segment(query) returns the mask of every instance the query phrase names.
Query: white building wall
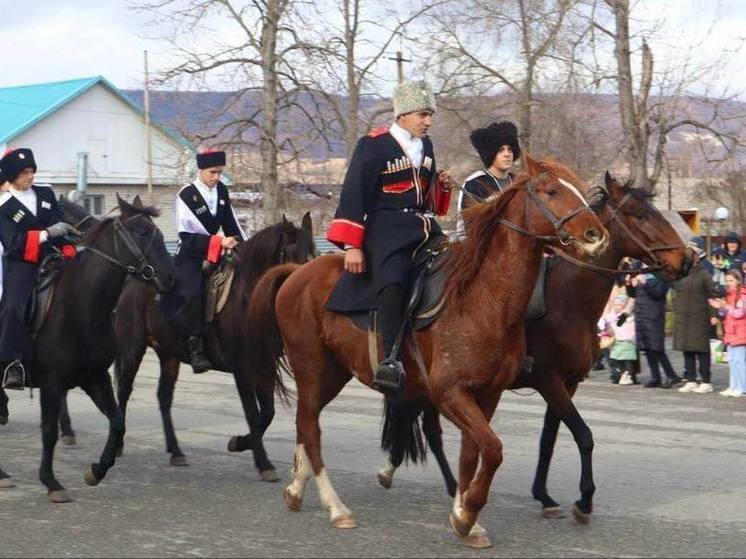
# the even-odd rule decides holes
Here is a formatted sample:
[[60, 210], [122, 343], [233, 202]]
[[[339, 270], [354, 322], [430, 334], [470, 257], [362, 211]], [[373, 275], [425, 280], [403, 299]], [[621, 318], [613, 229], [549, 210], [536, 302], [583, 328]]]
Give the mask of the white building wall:
[[[78, 152], [88, 152], [88, 184], [121, 184], [144, 185], [146, 181], [145, 133], [142, 116], [103, 85], [98, 84], [7, 143], [9, 148], [26, 147], [33, 149], [39, 168], [37, 182], [76, 184], [77, 178]], [[152, 137], [153, 184], [171, 186], [187, 182], [193, 166], [192, 152], [153, 126]]]

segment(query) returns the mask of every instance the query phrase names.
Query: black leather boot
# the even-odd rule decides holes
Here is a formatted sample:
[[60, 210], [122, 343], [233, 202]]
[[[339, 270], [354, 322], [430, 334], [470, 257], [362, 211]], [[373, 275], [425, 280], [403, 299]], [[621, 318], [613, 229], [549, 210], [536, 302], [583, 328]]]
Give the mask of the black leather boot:
[[398, 285], [389, 285], [382, 290], [379, 295], [379, 322], [381, 326], [381, 330], [383, 345], [384, 358], [374, 372], [373, 387], [378, 390], [387, 394], [399, 392], [404, 386], [405, 371], [402, 364], [398, 359], [398, 352], [394, 348], [402, 323], [403, 288]]
[[195, 374], [199, 374], [208, 370], [213, 367], [204, 352], [204, 342], [202, 336], [190, 336], [188, 339], [188, 346], [190, 359], [190, 363]]
[[10, 390], [23, 390], [25, 386], [25, 369], [20, 361], [16, 360], [11, 363], [5, 368], [3, 376], [2, 388]]

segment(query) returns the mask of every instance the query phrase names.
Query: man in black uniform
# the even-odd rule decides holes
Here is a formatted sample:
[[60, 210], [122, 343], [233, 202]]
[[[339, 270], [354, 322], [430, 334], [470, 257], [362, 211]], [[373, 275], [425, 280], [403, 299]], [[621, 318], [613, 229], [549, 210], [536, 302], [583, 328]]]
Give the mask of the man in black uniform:
[[[194, 373], [201, 373], [212, 367], [205, 353], [204, 346], [205, 316], [204, 308], [205, 282], [202, 271], [204, 262], [217, 264], [225, 251], [235, 248], [240, 240], [246, 240], [246, 236], [239, 224], [231, 205], [228, 189], [220, 180], [226, 161], [225, 151], [205, 150], [196, 156], [199, 171], [195, 181], [181, 189], [176, 199], [176, 209], [179, 244], [175, 260], [177, 284], [173, 294], [164, 297], [166, 315], [173, 319], [177, 333], [187, 339], [190, 362]], [[218, 234], [222, 228], [223, 235]]]
[[434, 94], [423, 80], [400, 83], [394, 94], [395, 123], [390, 127], [378, 128], [359, 140], [348, 166], [337, 211], [327, 234], [329, 240], [346, 250], [344, 272], [334, 289], [327, 304], [329, 310], [340, 312], [358, 312], [378, 309], [383, 343], [384, 358], [375, 371], [374, 386], [385, 392], [394, 392], [402, 387], [404, 371], [397, 355], [392, 355], [392, 350], [402, 322], [403, 301], [414, 274], [413, 259], [416, 253], [431, 238], [443, 235], [433, 215], [445, 215], [448, 210], [452, 181], [446, 172], [437, 175], [432, 143], [427, 135], [436, 106]]
[[[521, 153], [517, 129], [513, 123], [506, 121], [493, 123], [484, 128], [474, 130], [470, 136], [470, 140], [480, 156], [485, 168], [474, 173], [467, 178], [459, 195], [458, 204], [459, 213], [465, 208], [498, 193], [512, 182], [514, 175], [511, 171], [515, 160], [519, 158]], [[458, 225], [459, 232], [463, 234], [463, 222], [459, 218]]]
[[65, 237], [77, 233], [72, 225], [62, 222], [62, 214], [51, 188], [32, 185], [37, 168], [32, 151], [24, 148], [8, 150], [0, 161], [0, 169], [9, 184], [9, 189], [0, 196], [0, 240], [3, 246], [3, 292], [0, 301], [0, 365], [3, 371], [2, 388], [22, 390], [26, 383], [26, 368], [32, 356], [32, 346], [25, 322], [25, 312], [33, 286], [37, 278], [39, 265], [46, 256], [54, 251], [60, 251], [64, 257], [75, 257], [75, 249]]

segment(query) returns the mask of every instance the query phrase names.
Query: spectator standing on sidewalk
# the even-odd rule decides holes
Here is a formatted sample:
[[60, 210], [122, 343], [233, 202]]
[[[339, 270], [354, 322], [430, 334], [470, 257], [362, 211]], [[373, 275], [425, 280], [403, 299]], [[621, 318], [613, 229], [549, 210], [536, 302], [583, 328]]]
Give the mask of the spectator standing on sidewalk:
[[729, 388], [719, 393], [724, 396], [741, 397], [746, 393], [746, 288], [743, 284], [743, 278], [739, 270], [729, 270], [726, 275], [727, 294], [725, 298], [712, 300], [711, 305], [720, 311], [723, 321], [724, 342], [727, 346], [728, 360], [730, 371]]
[[[650, 371], [651, 379], [643, 386], [649, 388], [655, 387], [670, 388], [682, 380], [675, 372], [665, 351], [665, 321], [666, 299], [670, 284], [663, 280], [657, 279], [651, 274], [640, 274], [630, 279], [628, 293], [635, 299], [634, 308], [637, 347], [640, 352], [644, 352]], [[660, 367], [662, 367], [667, 378], [663, 382], [661, 378]]]
[[[693, 392], [701, 394], [712, 392], [710, 364], [710, 328], [712, 323], [717, 321], [716, 312], [709, 304], [708, 299], [719, 297], [718, 287], [703, 266], [704, 251], [693, 239], [687, 244], [695, 254], [692, 268], [687, 276], [673, 283], [674, 294], [673, 305], [673, 317], [674, 321], [673, 338], [674, 350], [684, 352], [686, 382], [678, 392]], [[697, 386], [697, 364], [701, 383]]]
[[726, 236], [724, 243], [725, 247], [725, 256], [730, 262], [732, 269], [741, 270], [743, 263], [746, 262], [746, 251], [742, 250], [740, 238], [736, 232], [729, 232]]
[[626, 385], [639, 384], [636, 377], [638, 356], [635, 340], [635, 327], [633, 311], [628, 306], [628, 297], [622, 293], [614, 297], [611, 311], [603, 317], [603, 329], [610, 329], [615, 339], [610, 349], [610, 357], [612, 364], [611, 380], [622, 386]]

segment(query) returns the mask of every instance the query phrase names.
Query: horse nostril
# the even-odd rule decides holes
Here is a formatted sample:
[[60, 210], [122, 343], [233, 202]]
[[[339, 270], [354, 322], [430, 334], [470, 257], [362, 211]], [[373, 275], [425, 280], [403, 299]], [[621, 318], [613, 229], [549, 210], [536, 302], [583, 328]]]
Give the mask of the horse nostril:
[[591, 243], [595, 243], [599, 241], [602, 237], [600, 232], [596, 228], [592, 228], [585, 231], [585, 239]]

